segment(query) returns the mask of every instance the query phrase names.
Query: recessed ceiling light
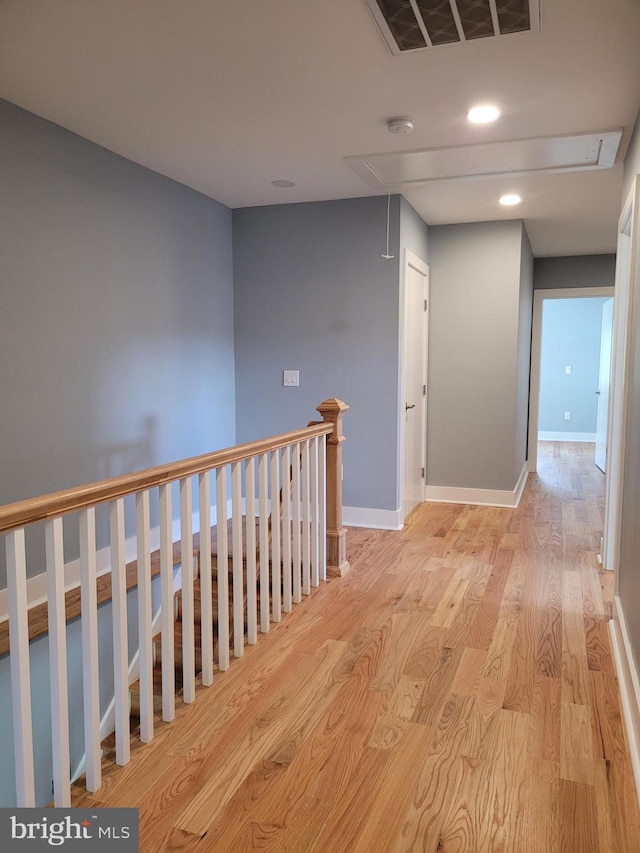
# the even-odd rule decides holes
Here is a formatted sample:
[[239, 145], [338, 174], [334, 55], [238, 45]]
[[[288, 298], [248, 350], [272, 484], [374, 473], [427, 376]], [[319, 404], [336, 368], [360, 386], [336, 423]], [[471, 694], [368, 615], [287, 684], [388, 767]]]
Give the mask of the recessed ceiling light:
[[467, 115], [468, 120], [473, 123], [480, 124], [489, 123], [496, 120], [500, 115], [500, 111], [495, 105], [488, 105], [478, 105], [471, 108]]
[[283, 188], [290, 188], [296, 186], [295, 182], [287, 180], [282, 179], [278, 179], [271, 182], [274, 187]]
[[516, 194], [506, 194], [501, 196], [499, 200], [499, 204], [506, 206], [510, 206], [519, 204], [522, 200], [520, 196]]

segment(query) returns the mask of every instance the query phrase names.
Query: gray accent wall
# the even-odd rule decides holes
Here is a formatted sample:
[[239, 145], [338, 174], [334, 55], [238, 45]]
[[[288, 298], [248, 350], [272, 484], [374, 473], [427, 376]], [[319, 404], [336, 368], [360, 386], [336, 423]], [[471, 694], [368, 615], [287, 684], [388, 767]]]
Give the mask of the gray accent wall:
[[[0, 101], [0, 169], [2, 173], [0, 301], [0, 445], [3, 449], [0, 504], [235, 444], [235, 396], [231, 212], [219, 203], [141, 167], [6, 102]], [[51, 758], [46, 637], [31, 643], [37, 800], [41, 806], [51, 799]], [[68, 625], [72, 767], [82, 756], [80, 620]], [[8, 656], [0, 661], [0, 717], [8, 728], [0, 750], [0, 763], [6, 770], [0, 781], [0, 806], [15, 805]], [[101, 703], [103, 712], [112, 696], [110, 604], [100, 609]], [[42, 572], [41, 539], [28, 539], [29, 574]], [[137, 645], [135, 591], [129, 595], [130, 655]], [[66, 542], [65, 559], [75, 558], [72, 534]], [[7, 585], [3, 567], [0, 586]]]
[[532, 305], [531, 254], [521, 220], [429, 227], [431, 315], [430, 319], [427, 452], [427, 479], [428, 485], [497, 490], [513, 490], [525, 463], [527, 419], [525, 413], [530, 351], [530, 329]]
[[426, 263], [428, 262], [428, 228], [426, 224], [408, 201], [401, 195], [400, 200], [400, 244], [401, 256], [398, 261], [403, 264], [403, 250], [407, 249]]
[[536, 258], [534, 262], [534, 289], [555, 289], [614, 286], [616, 254], [604, 254], [543, 258]]
[[3, 449], [0, 503], [5, 503], [234, 444], [235, 440], [235, 397], [231, 211], [211, 199], [122, 158], [32, 114], [0, 100], [2, 195], [0, 230], [2, 242], [0, 278], [0, 445]]
[[[386, 243], [387, 196], [240, 209], [233, 212], [237, 433], [240, 442], [302, 426], [315, 416], [315, 407], [327, 397], [340, 397], [351, 407], [344, 420], [345, 433], [343, 498], [347, 506], [393, 510], [397, 509], [398, 347], [400, 237], [400, 196], [391, 197], [391, 260], [382, 259]], [[283, 369], [300, 370], [300, 387], [283, 387]]]
[[[602, 307], [608, 298], [584, 298], [571, 299], [546, 299], [543, 304], [540, 380], [539, 415], [539, 430], [543, 432], [596, 433], [597, 399], [595, 392], [599, 386], [600, 347], [602, 320]], [[571, 414], [571, 420], [565, 420], [563, 414], [568, 410]], [[565, 374], [566, 366], [571, 366], [571, 374]]]

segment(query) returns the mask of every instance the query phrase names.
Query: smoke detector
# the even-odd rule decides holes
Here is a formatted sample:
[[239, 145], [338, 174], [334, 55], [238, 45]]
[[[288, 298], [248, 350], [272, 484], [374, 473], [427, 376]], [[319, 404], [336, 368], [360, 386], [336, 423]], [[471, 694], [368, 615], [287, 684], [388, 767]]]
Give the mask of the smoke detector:
[[390, 133], [399, 134], [407, 134], [411, 133], [414, 127], [414, 122], [410, 119], [406, 117], [393, 117], [387, 120], [387, 128]]

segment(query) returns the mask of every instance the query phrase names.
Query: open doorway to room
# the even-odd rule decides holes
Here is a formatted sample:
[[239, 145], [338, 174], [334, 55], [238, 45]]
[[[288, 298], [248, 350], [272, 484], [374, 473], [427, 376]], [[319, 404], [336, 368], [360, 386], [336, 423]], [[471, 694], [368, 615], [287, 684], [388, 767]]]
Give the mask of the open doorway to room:
[[536, 471], [539, 440], [592, 442], [594, 463], [597, 438], [601, 470], [606, 468], [606, 439], [608, 400], [608, 384], [600, 378], [610, 374], [611, 339], [609, 312], [613, 302], [614, 287], [595, 287], [534, 291], [528, 461], [530, 471]]
[[542, 300], [542, 315], [539, 406], [538, 417], [538, 441], [586, 442], [591, 446], [588, 451], [602, 472], [606, 470], [606, 442], [609, 382], [611, 358], [612, 297], [576, 298]]

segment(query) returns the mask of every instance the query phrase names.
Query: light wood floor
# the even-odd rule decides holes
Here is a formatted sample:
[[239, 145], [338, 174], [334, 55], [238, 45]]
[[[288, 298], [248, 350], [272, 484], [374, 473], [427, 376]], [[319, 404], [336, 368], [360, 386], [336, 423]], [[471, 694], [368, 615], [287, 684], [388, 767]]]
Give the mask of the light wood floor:
[[95, 799], [75, 788], [74, 805], [138, 806], [140, 810], [141, 851], [298, 851], [304, 853], [387, 853], [398, 851], [541, 853], [622, 853], [640, 850], [640, 818], [623, 732], [607, 627], [612, 601], [612, 575], [598, 571], [596, 552], [602, 529], [603, 477], [592, 462], [592, 445], [541, 443], [538, 475], [531, 475], [519, 510], [435, 504], [421, 506], [401, 533], [355, 530], [349, 532], [350, 573], [323, 586], [206, 689], [199, 689], [196, 705], [180, 708], [176, 723], [159, 726], [154, 744], [136, 747], [128, 768], [106, 767], [105, 784]]

